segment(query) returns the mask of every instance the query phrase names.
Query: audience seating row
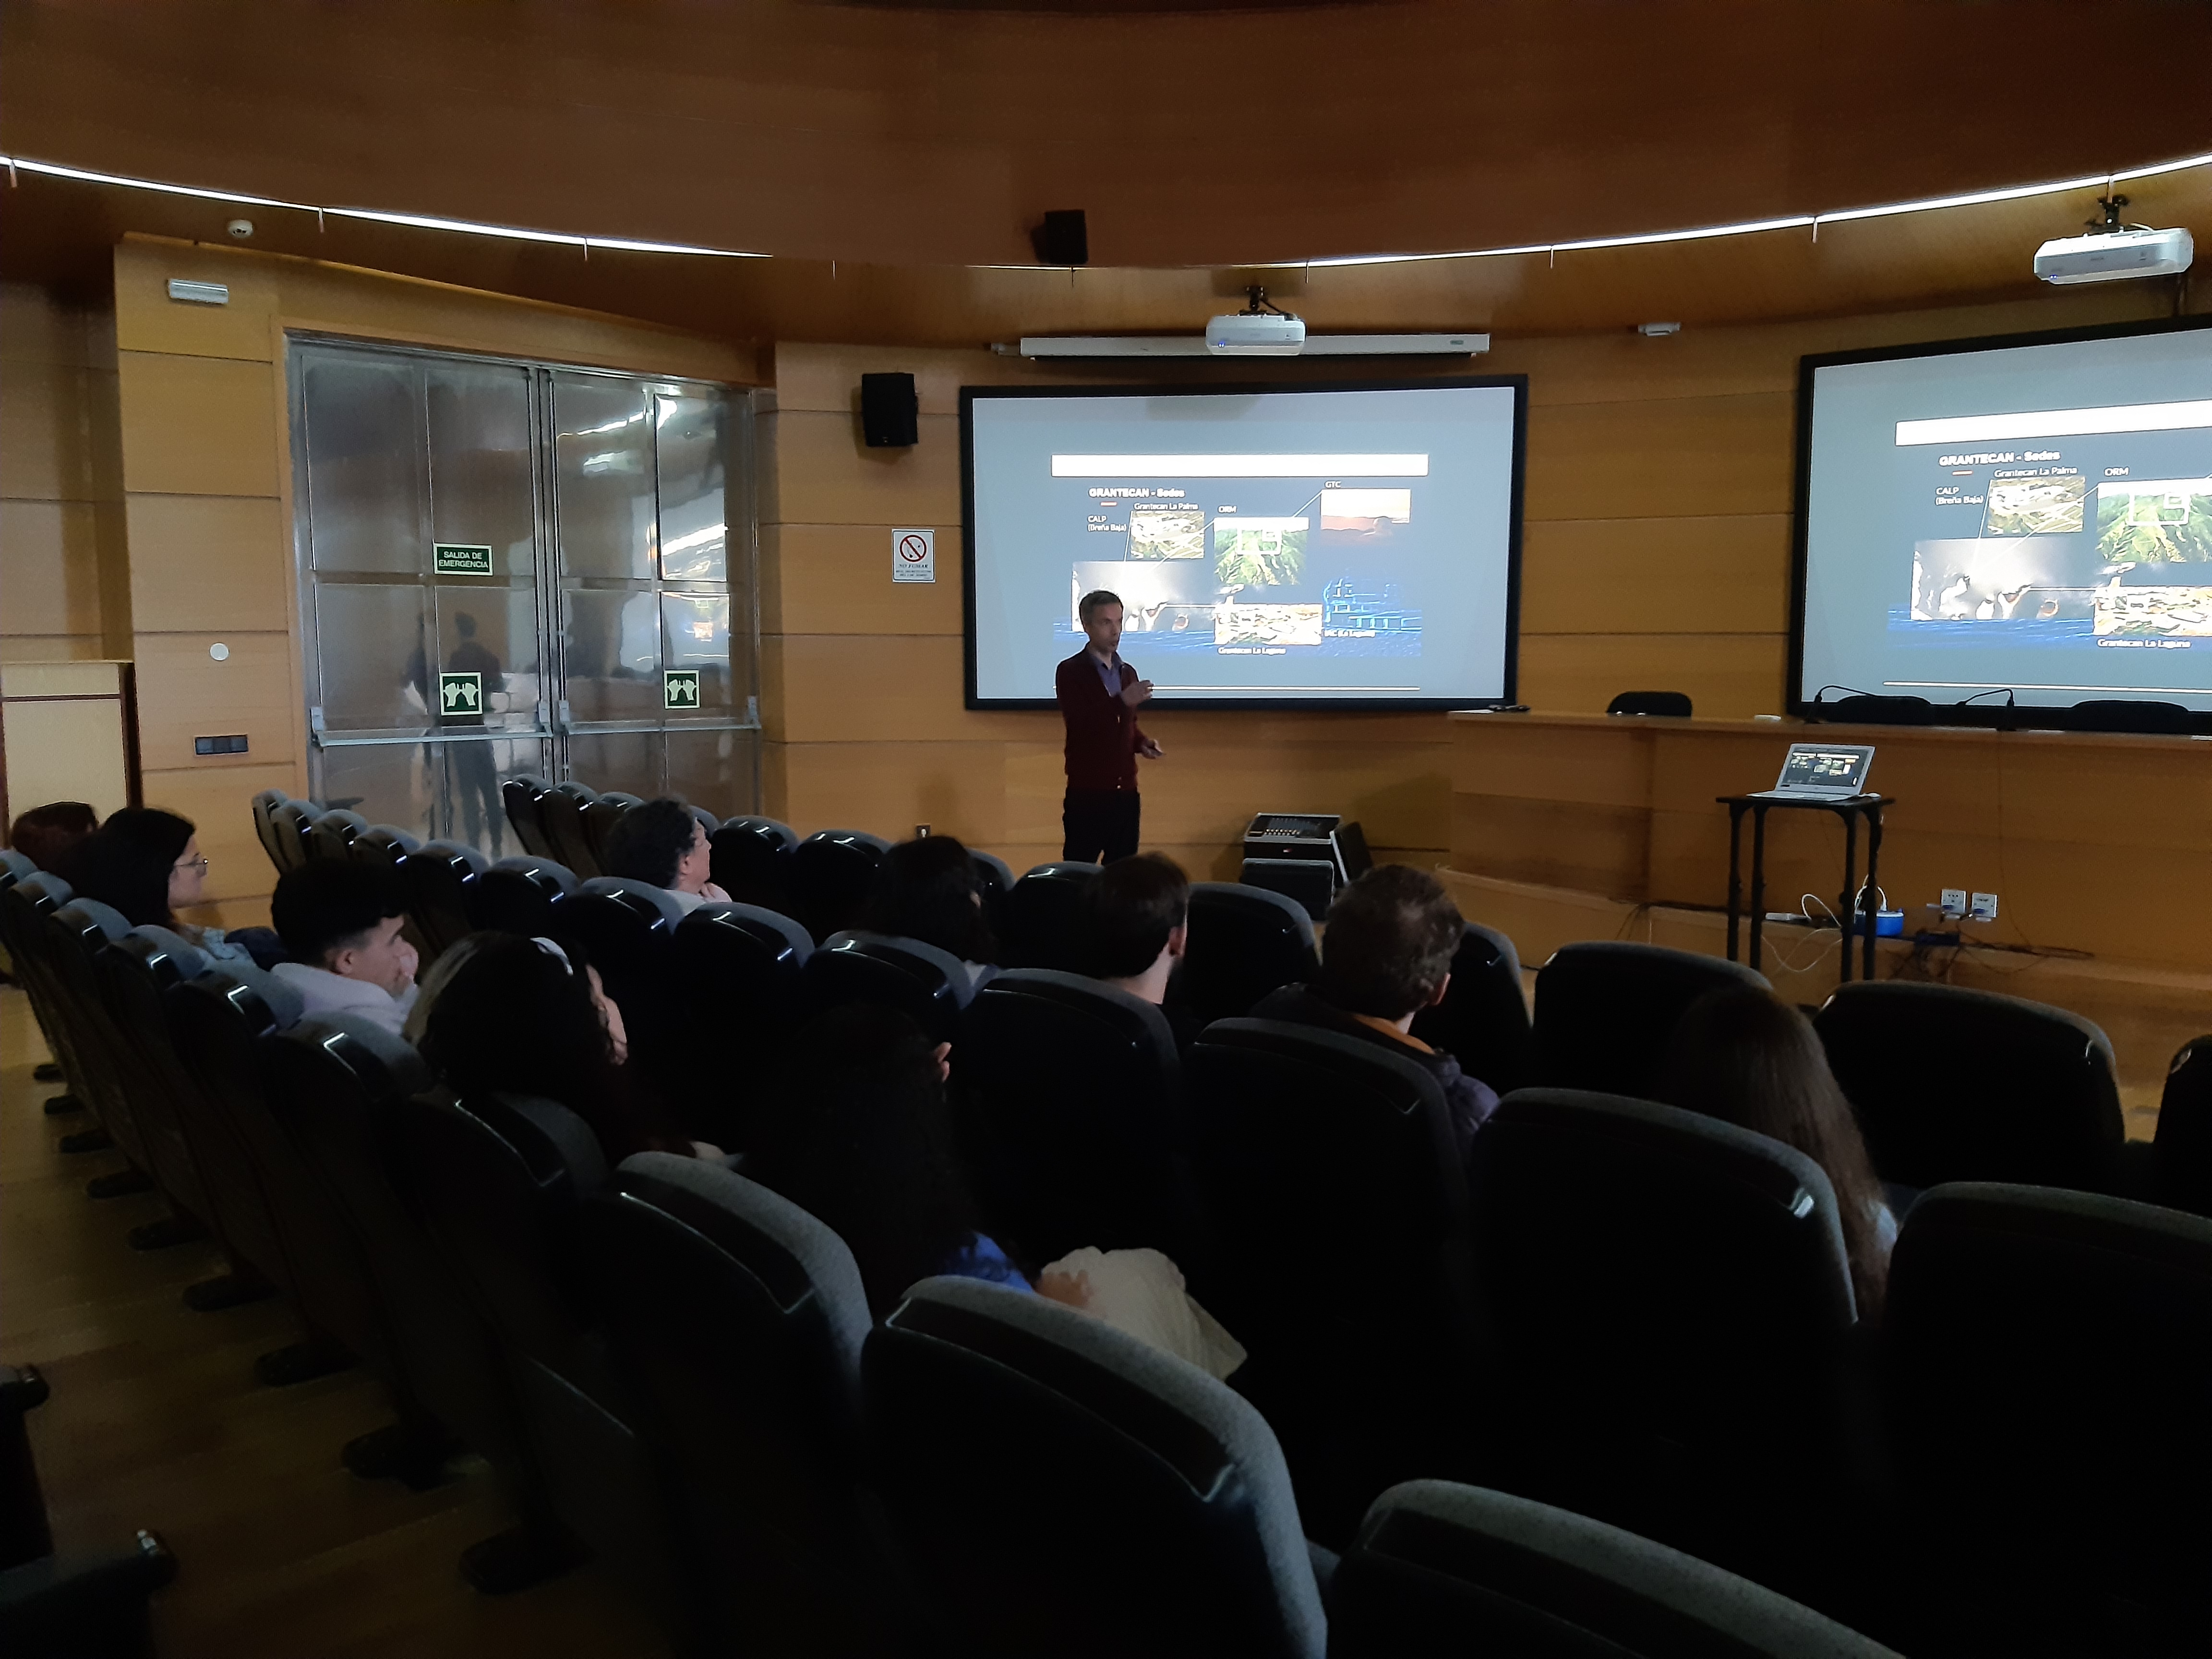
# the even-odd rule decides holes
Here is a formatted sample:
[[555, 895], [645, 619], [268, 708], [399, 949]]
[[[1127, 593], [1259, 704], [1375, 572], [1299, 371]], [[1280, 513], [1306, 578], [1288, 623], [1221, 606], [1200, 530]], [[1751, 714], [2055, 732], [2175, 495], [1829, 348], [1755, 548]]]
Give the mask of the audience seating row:
[[[2013, 1000], [1902, 983], [1848, 988], [1820, 1014], [1820, 1030], [1884, 1166], [1943, 1180], [2033, 1168], [2086, 1192], [1947, 1188], [1932, 1217], [1968, 1217], [1923, 1252], [1899, 1248], [1900, 1283], [1928, 1258], [1939, 1315], [1893, 1319], [1887, 1350], [1875, 1353], [1856, 1320], [1826, 1176], [1786, 1147], [1648, 1102], [1672, 1019], [1699, 994], [1748, 970], [1644, 945], [1567, 946], [1540, 975], [1534, 1032], [1496, 997], [1455, 1010], [1547, 1085], [1562, 1071], [1582, 1091], [1524, 1090], [1500, 1109], [1461, 1171], [1432, 1079], [1375, 1046], [1234, 1017], [1210, 1026], [1182, 1064], [1158, 1011], [1060, 969], [1007, 972], [969, 997], [964, 971], [915, 942], [836, 935], [818, 951], [783, 916], [712, 905], [678, 921], [629, 884], [551, 879], [542, 914], [572, 932], [597, 910], [608, 919], [593, 957], [618, 962], [625, 928], [664, 974], [680, 950], [770, 957], [769, 992], [690, 976], [714, 1030], [763, 996], [788, 1008], [858, 997], [905, 1005], [956, 1046], [956, 1077], [993, 1230], [1042, 1260], [1079, 1243], [1165, 1247], [1253, 1355], [1237, 1382], [1281, 1436], [1308, 1532], [1343, 1544], [1377, 1492], [1401, 1478], [1465, 1475], [1580, 1509], [1860, 1617], [1855, 1590], [1910, 1580], [1908, 1537], [1960, 1571], [1925, 1589], [1953, 1651], [2001, 1623], [2022, 1560], [2093, 1560], [2081, 1590], [2014, 1651], [2068, 1639], [2108, 1645], [2117, 1628], [2205, 1629], [2172, 1553], [2107, 1549], [2081, 1529], [2120, 1493], [2161, 1537], [2200, 1538], [2175, 1493], [2212, 1464], [2191, 1431], [2173, 1463], [2117, 1455], [2091, 1434], [2053, 1437], [2069, 1509], [1907, 1449], [1971, 1444], [1983, 1465], [2002, 1461], [2002, 1441], [1960, 1431], [1962, 1375], [2008, 1405], [1984, 1421], [2130, 1409], [2122, 1382], [2143, 1370], [2202, 1383], [2209, 1362], [2203, 1224], [2094, 1193], [2121, 1170], [2109, 1048], [2087, 1023]], [[1943, 1343], [1965, 1299], [2036, 1297], [2040, 1275], [2096, 1287], [2066, 1310], [2077, 1326], [2101, 1310], [2097, 1376], [2051, 1380], [2069, 1333], [2004, 1374]], [[1079, 915], [1083, 867], [1052, 866], [1011, 885], [1006, 914]], [[1468, 930], [1466, 988], [1518, 979], [1510, 942]], [[1988, 1488], [2014, 1492], [1966, 1552], [1950, 1528]], [[2192, 1045], [2177, 1061], [2170, 1099], [2205, 1091]], [[1897, 1164], [1898, 1146], [1936, 1145], [1965, 1165]], [[1944, 1253], [1978, 1249], [1993, 1278], [1972, 1285]], [[2160, 1123], [2160, 1191], [2187, 1185]], [[1981, 1068], [1984, 1053], [2010, 1047], [2035, 1063]], [[2175, 1112], [2171, 1146], [2185, 1146], [2201, 1112]], [[2027, 1240], [2009, 1255], [1984, 1248], [1991, 1228]]]
[[[1331, 1620], [1322, 1612], [1335, 1559], [1308, 1545], [1275, 1438], [1253, 1406], [1191, 1368], [1054, 1304], [965, 1280], [927, 1280], [873, 1331], [849, 1252], [809, 1216], [717, 1164], [646, 1153], [610, 1173], [584, 1125], [550, 1103], [501, 1096], [464, 1101], [429, 1090], [414, 1052], [376, 1027], [337, 1017], [283, 1025], [283, 988], [250, 969], [210, 969], [173, 935], [123, 930], [49, 878], [29, 875], [0, 892], [8, 945], [65, 1044], [70, 1080], [146, 1122], [156, 1091], [198, 1096], [174, 1116], [198, 1197], [260, 1264], [312, 1333], [357, 1355], [391, 1390], [398, 1424], [348, 1449], [356, 1469], [425, 1480], [456, 1442], [488, 1458], [520, 1517], [515, 1529], [470, 1551], [465, 1568], [486, 1589], [515, 1588], [590, 1549], [663, 1613], [685, 1650], [876, 1651], [920, 1626], [960, 1651], [1364, 1652], [1392, 1651], [1409, 1630], [1458, 1646], [1517, 1624], [1551, 1627], [1561, 1653], [1671, 1628], [1682, 1651], [1880, 1651], [1806, 1609], [1610, 1528], [1502, 1496], [1432, 1484], [1382, 1495], [1341, 1569], [1347, 1596]], [[155, 988], [161, 1008], [109, 1095], [77, 1064], [125, 1015], [109, 999], [126, 967]]]

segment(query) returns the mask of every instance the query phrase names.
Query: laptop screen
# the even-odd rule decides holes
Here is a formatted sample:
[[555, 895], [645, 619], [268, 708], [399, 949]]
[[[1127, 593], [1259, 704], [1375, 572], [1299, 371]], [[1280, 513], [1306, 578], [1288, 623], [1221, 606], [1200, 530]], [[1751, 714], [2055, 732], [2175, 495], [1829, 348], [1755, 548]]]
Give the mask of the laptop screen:
[[1824, 793], [1855, 794], [1862, 792], [1873, 753], [1872, 746], [1792, 744], [1776, 786], [1777, 790], [1816, 791]]

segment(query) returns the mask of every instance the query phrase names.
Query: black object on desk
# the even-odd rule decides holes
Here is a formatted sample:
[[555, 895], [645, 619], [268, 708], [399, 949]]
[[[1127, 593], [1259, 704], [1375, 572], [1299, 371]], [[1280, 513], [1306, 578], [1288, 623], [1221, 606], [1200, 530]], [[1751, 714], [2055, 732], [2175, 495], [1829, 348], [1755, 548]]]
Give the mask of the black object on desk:
[[[1843, 822], [1844, 831], [1844, 888], [1835, 913], [1845, 931], [1839, 974], [1842, 982], [1852, 979], [1850, 928], [1855, 910], [1864, 933], [1861, 977], [1871, 981], [1875, 975], [1876, 921], [1880, 901], [1876, 882], [1883, 809], [1895, 799], [1874, 793], [1829, 798], [1760, 793], [1717, 798], [1730, 812], [1730, 851], [1728, 900], [1727, 956], [1731, 962], [1739, 960], [1739, 924], [1743, 908], [1741, 861], [1741, 827], [1747, 811], [1753, 817], [1749, 964], [1755, 971], [1760, 967], [1763, 925], [1765, 913], [1764, 864], [1766, 813], [1771, 808], [1833, 811]], [[1867, 873], [1863, 889], [1856, 880], [1856, 828], [1863, 817], [1868, 827]]]

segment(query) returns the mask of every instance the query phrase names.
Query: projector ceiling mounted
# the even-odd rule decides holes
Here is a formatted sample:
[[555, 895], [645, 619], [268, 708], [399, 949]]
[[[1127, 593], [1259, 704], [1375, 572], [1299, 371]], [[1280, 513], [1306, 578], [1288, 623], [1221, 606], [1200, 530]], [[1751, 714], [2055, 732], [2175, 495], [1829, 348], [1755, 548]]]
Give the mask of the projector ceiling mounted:
[[1212, 317], [1202, 336], [1023, 337], [1018, 354], [1028, 357], [1274, 357], [1340, 356], [1474, 356], [1490, 349], [1487, 333], [1310, 335], [1303, 320], [1269, 302], [1263, 287], [1248, 288], [1248, 305], [1243, 311]]
[[2143, 226], [2122, 224], [2118, 214], [2130, 199], [2122, 194], [2098, 199], [2106, 214], [2103, 222], [2087, 221], [2088, 235], [2046, 241], [2036, 252], [2033, 268], [2038, 278], [2057, 285], [2176, 275], [2189, 270], [2193, 258], [2193, 238], [2187, 229], [2160, 230]]

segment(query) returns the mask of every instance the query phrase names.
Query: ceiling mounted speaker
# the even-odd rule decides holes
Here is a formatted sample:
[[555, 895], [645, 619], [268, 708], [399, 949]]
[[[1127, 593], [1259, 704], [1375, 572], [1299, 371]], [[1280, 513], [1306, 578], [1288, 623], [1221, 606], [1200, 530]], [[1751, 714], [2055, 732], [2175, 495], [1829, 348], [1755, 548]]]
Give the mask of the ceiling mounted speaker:
[[1051, 266], [1081, 266], [1088, 264], [1087, 232], [1085, 210], [1079, 210], [1046, 211], [1042, 222], [1031, 231], [1032, 244], [1039, 263]]

